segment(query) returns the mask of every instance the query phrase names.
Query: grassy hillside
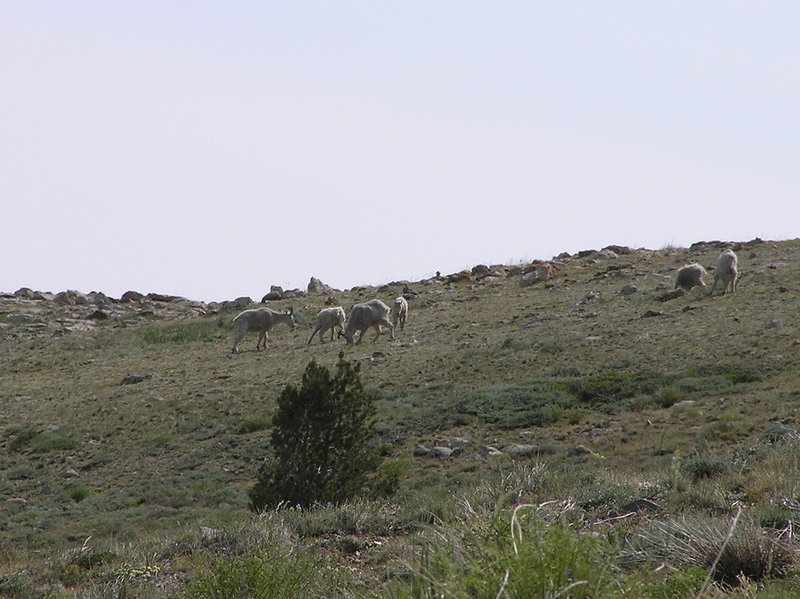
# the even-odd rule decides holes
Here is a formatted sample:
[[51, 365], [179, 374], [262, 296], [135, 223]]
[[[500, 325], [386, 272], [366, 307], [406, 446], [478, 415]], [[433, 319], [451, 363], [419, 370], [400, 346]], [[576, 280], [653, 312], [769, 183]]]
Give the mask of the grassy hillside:
[[[516, 504], [542, 505], [538, 518], [565, 524], [545, 546], [577, 546], [628, 502], [644, 498], [658, 503], [661, 512], [637, 517], [638, 527], [602, 529], [601, 538], [612, 539], [615, 568], [631, 537], [647, 539], [642, 527], [688, 515], [710, 517], [725, 530], [740, 506], [740, 518], [763, 528], [765, 515], [778, 514], [780, 523], [794, 523], [800, 502], [796, 429], [800, 414], [800, 240], [773, 242], [734, 243], [739, 259], [739, 291], [723, 296], [696, 289], [674, 299], [659, 301], [672, 288], [677, 267], [697, 260], [711, 271], [722, 244], [706, 243], [684, 248], [582, 253], [553, 260], [554, 278], [521, 288], [520, 279], [528, 264], [492, 268], [495, 276], [450, 277], [333, 292], [343, 307], [377, 296], [388, 303], [407, 286], [413, 293], [406, 330], [352, 347], [341, 341], [306, 344], [314, 317], [328, 296], [314, 295], [269, 303], [276, 310], [293, 305], [299, 326], [272, 330], [268, 350], [256, 353], [253, 333], [230, 355], [232, 312], [166, 322], [153, 317], [131, 326], [111, 317], [87, 332], [21, 337], [6, 325], [0, 351], [0, 591], [17, 597], [166, 596], [184, 593], [201, 574], [235, 556], [263, 555], [266, 546], [286, 548], [273, 562], [323, 555], [332, 561], [321, 591], [289, 596], [324, 596], [335, 588], [343, 596], [497, 596], [504, 572], [482, 595], [476, 587], [440, 589], [428, 579], [426, 591], [407, 590], [427, 576], [452, 586], [469, 578], [444, 571], [426, 575], [418, 552], [419, 538], [435, 526], [461, 540], [447, 546], [463, 549], [452, 565], [499, 557], [470, 555], [477, 546], [489, 552], [497, 521], [511, 523]], [[362, 380], [378, 397], [380, 447], [405, 473], [397, 495], [382, 501], [280, 513], [283, 537], [247, 510], [247, 494], [267, 450], [270, 419], [278, 394], [287, 383], [297, 383], [310, 359], [331, 367], [342, 349], [348, 359], [362, 361]], [[711, 563], [697, 570], [664, 558], [686, 584], [671, 595], [652, 595], [645, 583], [629, 596], [695, 597]], [[776, 593], [794, 575], [790, 566], [732, 590], [706, 586], [705, 593]], [[451, 458], [414, 457], [415, 446], [432, 447], [458, 439], [464, 444]], [[485, 446], [501, 449], [514, 444], [534, 447], [532, 456], [488, 455]], [[4, 302], [0, 322], [31, 306]], [[465, 501], [483, 526], [463, 528]], [[620, 292], [627, 284], [638, 288], [627, 296]], [[145, 378], [123, 385], [131, 374]], [[508, 551], [508, 541], [492, 551]]]

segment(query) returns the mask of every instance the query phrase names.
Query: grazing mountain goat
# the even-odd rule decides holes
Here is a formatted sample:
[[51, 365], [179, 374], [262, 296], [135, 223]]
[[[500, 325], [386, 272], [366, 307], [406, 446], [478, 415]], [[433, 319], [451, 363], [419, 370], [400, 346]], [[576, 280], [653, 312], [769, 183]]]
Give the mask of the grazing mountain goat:
[[391, 309], [391, 315], [393, 324], [396, 329], [397, 325], [399, 320], [401, 330], [404, 330], [406, 320], [408, 311], [408, 302], [403, 296], [399, 296], [395, 299]]
[[320, 342], [324, 344], [324, 335], [330, 328], [331, 334], [331, 341], [333, 341], [335, 330], [343, 331], [346, 318], [345, 310], [341, 307], [334, 307], [321, 310], [316, 317], [313, 330], [308, 342], [310, 345], [315, 335], [319, 331]]
[[709, 294], [713, 294], [715, 288], [718, 280], [721, 280], [723, 285], [723, 295], [729, 291], [735, 293], [738, 272], [737, 269], [737, 255], [730, 249], [724, 249], [719, 256], [714, 274], [714, 282]]
[[238, 345], [247, 333], [248, 331], [257, 330], [259, 334], [256, 350], [265, 349], [268, 337], [268, 332], [277, 324], [283, 323], [293, 329], [295, 326], [295, 321], [292, 307], [286, 312], [277, 312], [268, 308], [246, 310], [237, 315], [233, 320], [234, 326], [235, 338], [231, 352], [236, 353]]
[[693, 264], [688, 264], [678, 269], [675, 289], [680, 288], [687, 291], [696, 286], [704, 287], [706, 286], [702, 279], [707, 273], [703, 266], [697, 263], [691, 263]]
[[351, 311], [344, 331], [339, 333], [340, 336], [344, 336], [348, 344], [352, 344], [355, 332], [360, 331], [358, 343], [362, 342], [365, 332], [371, 327], [376, 328], [376, 335], [373, 341], [381, 334], [380, 326], [385, 326], [390, 329], [392, 339], [394, 339], [394, 325], [389, 319], [390, 310], [388, 306], [380, 300], [375, 299], [361, 304], [356, 304]]

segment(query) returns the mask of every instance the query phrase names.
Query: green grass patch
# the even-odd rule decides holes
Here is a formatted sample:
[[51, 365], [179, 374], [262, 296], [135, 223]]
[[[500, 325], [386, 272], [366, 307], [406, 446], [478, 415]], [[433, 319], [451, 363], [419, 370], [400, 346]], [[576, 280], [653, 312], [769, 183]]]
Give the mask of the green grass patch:
[[137, 335], [147, 344], [168, 344], [217, 341], [223, 334], [223, 329], [226, 328], [221, 319], [193, 319], [180, 322], [164, 324], [155, 324], [136, 330]]
[[26, 451], [35, 454], [41, 454], [55, 451], [66, 450], [71, 450], [80, 447], [80, 443], [67, 434], [60, 431], [42, 431], [34, 427], [24, 427], [10, 432], [11, 440], [8, 446], [10, 452], [22, 452]]

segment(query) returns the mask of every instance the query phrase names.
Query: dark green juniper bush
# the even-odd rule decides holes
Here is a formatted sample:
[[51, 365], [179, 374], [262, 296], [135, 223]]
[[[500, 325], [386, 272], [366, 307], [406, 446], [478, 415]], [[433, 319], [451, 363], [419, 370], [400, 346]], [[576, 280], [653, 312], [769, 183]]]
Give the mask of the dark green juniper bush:
[[256, 484], [249, 493], [252, 509], [258, 511], [283, 503], [308, 505], [318, 502], [338, 502], [358, 495], [364, 487], [368, 474], [376, 469], [380, 458], [367, 446], [374, 434], [375, 399], [366, 392], [359, 377], [360, 365], [347, 362], [340, 351], [335, 373], [331, 374], [328, 369], [311, 360], [303, 374], [301, 388], [288, 383], [279, 397], [270, 442], [275, 455], [261, 467]]

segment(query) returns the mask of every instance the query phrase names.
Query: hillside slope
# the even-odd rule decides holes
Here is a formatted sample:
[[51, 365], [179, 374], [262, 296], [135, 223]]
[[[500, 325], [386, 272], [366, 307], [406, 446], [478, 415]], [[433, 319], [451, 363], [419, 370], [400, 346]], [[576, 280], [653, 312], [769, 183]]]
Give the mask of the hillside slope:
[[333, 292], [338, 303], [347, 307], [376, 296], [388, 303], [405, 289], [411, 303], [408, 324], [393, 342], [387, 335], [349, 347], [342, 341], [307, 345], [313, 319], [328, 295], [309, 295], [269, 303], [275, 310], [293, 306], [299, 326], [272, 330], [268, 350], [256, 353], [253, 333], [241, 344], [241, 353], [230, 355], [230, 311], [201, 315], [206, 308], [199, 304], [159, 320], [159, 311], [140, 310], [135, 318], [112, 316], [88, 327], [54, 336], [42, 300], [4, 296], [0, 303], [0, 445], [0, 504], [7, 521], [0, 531], [2, 542], [47, 550], [94, 535], [134, 538], [144, 530], [173, 530], [178, 526], [218, 522], [246, 510], [246, 494], [267, 448], [268, 420], [278, 394], [286, 383], [297, 383], [309, 359], [331, 366], [340, 352], [361, 363], [364, 383], [378, 395], [381, 441], [392, 455], [411, 459], [413, 448], [459, 437], [469, 442], [464, 450], [445, 461], [414, 457], [410, 477], [424, 481], [431, 473], [482, 468], [488, 461], [479, 448], [526, 444], [557, 456], [580, 444], [619, 468], [663, 467], [677, 451], [687, 453], [734, 445], [760, 436], [776, 421], [795, 427], [800, 419], [800, 240], [736, 243], [741, 279], [736, 294], [710, 296], [699, 288], [667, 302], [658, 299], [673, 288], [675, 269], [694, 260], [712, 270], [722, 243], [699, 243], [687, 248], [590, 252], [553, 259], [553, 278], [521, 288], [520, 280], [529, 265], [492, 267], [488, 276], [470, 274]]

